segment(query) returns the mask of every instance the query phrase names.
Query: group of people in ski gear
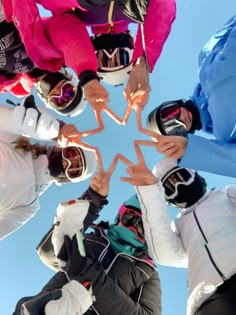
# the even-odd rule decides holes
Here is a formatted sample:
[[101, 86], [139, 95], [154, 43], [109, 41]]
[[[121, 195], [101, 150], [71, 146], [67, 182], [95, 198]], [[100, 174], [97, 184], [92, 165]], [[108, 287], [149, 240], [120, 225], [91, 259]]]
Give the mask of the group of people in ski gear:
[[[128, 314], [162, 315], [162, 296], [158, 265], [188, 268], [189, 295], [186, 315], [235, 315], [236, 273], [234, 246], [236, 239], [236, 184], [208, 191], [206, 180], [196, 171], [205, 171], [221, 175], [236, 177], [234, 153], [236, 134], [236, 113], [233, 109], [235, 72], [234, 63], [236, 36], [236, 15], [227, 21], [219, 31], [215, 33], [199, 54], [199, 82], [190, 98], [164, 102], [148, 114], [145, 129], [141, 122], [141, 113], [148, 102], [151, 89], [149, 78], [161, 53], [175, 19], [176, 5], [174, 0], [106, 1], [69, 0], [65, 1], [1, 0], [0, 11], [0, 93], [10, 93], [18, 97], [25, 97], [20, 104], [8, 101], [12, 106], [0, 105], [0, 162], [1, 166], [0, 187], [0, 241], [17, 230], [35, 215], [40, 207], [39, 198], [53, 182], [60, 186], [66, 183], [78, 183], [91, 177], [88, 189], [77, 199], [59, 202], [52, 226], [39, 243], [36, 249], [42, 262], [56, 273], [37, 295], [21, 298], [17, 303], [13, 315], [37, 315]], [[119, 124], [126, 124], [132, 109], [136, 112], [138, 130], [149, 136], [152, 140], [135, 140], [134, 145], [138, 162], [134, 163], [118, 152], [108, 170], [104, 170], [100, 149], [83, 142], [82, 138], [103, 131], [104, 125], [101, 114], [103, 110]], [[100, 212], [107, 204], [111, 178], [120, 159], [126, 166], [127, 176], [120, 179], [133, 186], [135, 194], [121, 204], [113, 223], [102, 221], [97, 223]], [[102, 82], [116, 86], [127, 82], [124, 91], [127, 107], [123, 118], [118, 117], [108, 106], [109, 94]], [[91, 105], [98, 123], [98, 128], [79, 131], [75, 125], [56, 118], [52, 111], [62, 116], [74, 117], [83, 113], [87, 102]], [[140, 145], [153, 146], [166, 156], [151, 169], [146, 164]], [[168, 214], [167, 204], [176, 207], [180, 212], [172, 223]], [[135, 41], [128, 27], [130, 23], [136, 23], [138, 27]], [[37, 105], [32, 94], [34, 88], [45, 106]], [[215, 138], [209, 139], [194, 133], [200, 130], [212, 134]], [[51, 12], [50, 16], [42, 17], [38, 5]], [[88, 27], [93, 35], [89, 35]]]

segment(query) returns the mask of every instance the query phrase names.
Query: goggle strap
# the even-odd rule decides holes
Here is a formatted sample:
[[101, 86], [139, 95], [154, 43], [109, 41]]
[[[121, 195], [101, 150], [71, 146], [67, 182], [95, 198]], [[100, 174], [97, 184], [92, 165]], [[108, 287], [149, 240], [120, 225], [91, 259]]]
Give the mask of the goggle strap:
[[129, 33], [125, 32], [126, 33], [114, 34], [109, 34], [111, 33], [106, 34], [102, 34], [98, 36], [93, 37], [92, 39], [92, 43], [95, 51], [102, 50], [106, 50], [108, 51], [112, 49], [112, 50], [118, 48], [125, 48], [134, 49], [134, 42], [133, 38]]

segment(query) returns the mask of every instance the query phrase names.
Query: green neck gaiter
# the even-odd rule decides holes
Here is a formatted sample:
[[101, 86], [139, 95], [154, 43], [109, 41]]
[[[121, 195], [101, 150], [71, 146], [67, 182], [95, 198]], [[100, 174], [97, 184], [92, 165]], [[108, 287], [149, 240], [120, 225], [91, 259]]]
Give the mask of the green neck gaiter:
[[107, 237], [109, 240], [111, 244], [112, 249], [117, 253], [125, 253], [130, 255], [137, 256], [142, 253], [147, 253], [147, 247], [146, 243], [143, 244], [142, 242], [138, 240], [134, 232], [124, 227], [116, 225], [111, 225], [107, 232]]

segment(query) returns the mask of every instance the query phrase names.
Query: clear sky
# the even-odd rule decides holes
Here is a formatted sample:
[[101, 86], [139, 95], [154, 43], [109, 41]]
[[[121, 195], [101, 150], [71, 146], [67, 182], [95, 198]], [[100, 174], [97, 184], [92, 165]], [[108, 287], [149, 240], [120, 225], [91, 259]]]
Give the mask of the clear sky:
[[[182, 98], [189, 98], [198, 79], [197, 60], [199, 51], [212, 34], [220, 28], [235, 12], [235, 0], [218, 1], [212, 0], [193, 0], [189, 1], [177, 0], [177, 17], [160, 58], [151, 77], [152, 92], [150, 100], [143, 113], [143, 123], [149, 111], [164, 101]], [[52, 185], [40, 199], [41, 207], [37, 215], [27, 224], [18, 231], [7, 238], [0, 243], [1, 258], [0, 263], [0, 315], [11, 315], [17, 302], [21, 297], [38, 293], [42, 287], [53, 274], [39, 259], [35, 250], [36, 246], [53, 222], [55, 211], [59, 202], [79, 197], [89, 184], [89, 180], [80, 183], [67, 185], [62, 187]], [[148, 139], [138, 133], [135, 122], [134, 115], [132, 115], [126, 126], [118, 126], [104, 114], [106, 129], [101, 133], [85, 140], [90, 143], [99, 147], [103, 157], [105, 167], [108, 167], [114, 155], [118, 152], [125, 154], [129, 159], [136, 161], [132, 143], [134, 139]], [[163, 297], [163, 315], [180, 315], [185, 314], [187, 295], [187, 276], [185, 270], [166, 267], [160, 267], [159, 272], [162, 283]], [[111, 187], [109, 197], [109, 203], [102, 211], [101, 218], [112, 222], [121, 203], [134, 193], [132, 186], [120, 181], [119, 177], [125, 175], [125, 168], [120, 162], [111, 181]], [[122, 117], [126, 104], [122, 92], [122, 87], [107, 87], [110, 92], [110, 107]], [[72, 118], [66, 121], [76, 124], [79, 130], [85, 130], [97, 126], [91, 109], [88, 104], [86, 111], [79, 117]], [[235, 179], [217, 176], [212, 174], [202, 173], [208, 181], [208, 187], [219, 187], [235, 183]], [[151, 168], [162, 157], [152, 148], [142, 148], [147, 164]], [[2, 95], [0, 104], [5, 104], [5, 98], [14, 99], [9, 95]], [[170, 214], [173, 219], [177, 213], [175, 209], [170, 209]]]

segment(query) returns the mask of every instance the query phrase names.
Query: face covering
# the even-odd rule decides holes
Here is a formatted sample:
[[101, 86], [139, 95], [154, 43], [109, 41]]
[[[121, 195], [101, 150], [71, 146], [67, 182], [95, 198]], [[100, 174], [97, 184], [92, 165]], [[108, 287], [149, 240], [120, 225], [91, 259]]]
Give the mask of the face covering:
[[111, 244], [112, 249], [117, 253], [125, 253], [133, 256], [137, 256], [142, 253], [147, 253], [147, 245], [138, 240], [134, 232], [124, 227], [116, 225], [111, 225], [107, 232], [107, 237], [109, 240]]

